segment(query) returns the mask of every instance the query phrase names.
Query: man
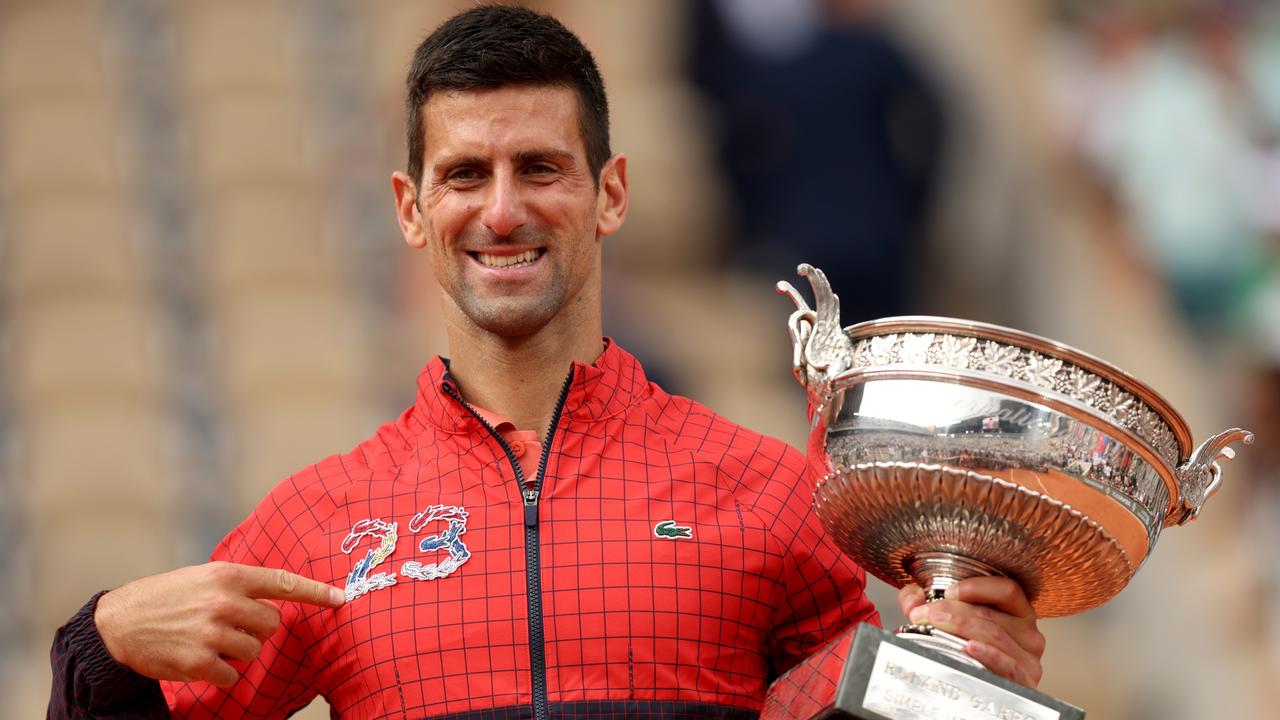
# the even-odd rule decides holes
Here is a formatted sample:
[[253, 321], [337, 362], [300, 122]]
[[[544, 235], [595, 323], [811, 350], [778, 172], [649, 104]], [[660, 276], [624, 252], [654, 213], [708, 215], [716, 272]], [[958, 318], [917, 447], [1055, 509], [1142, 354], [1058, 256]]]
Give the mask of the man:
[[[620, 228], [627, 210], [626, 159], [609, 151], [606, 98], [594, 60], [580, 41], [555, 20], [517, 7], [476, 7], [449, 20], [418, 47], [408, 78], [408, 168], [391, 179], [404, 240], [428, 254], [441, 290], [451, 359], [436, 358], [422, 370], [415, 404], [351, 452], [334, 456], [285, 480], [214, 551], [215, 562], [138, 580], [93, 598], [55, 637], [52, 715], [284, 717], [322, 693], [340, 717], [709, 717], [754, 718], [769, 682], [853, 622], [880, 620], [863, 592], [864, 573], [836, 550], [812, 514], [800, 453], [731, 423], [648, 382], [636, 360], [602, 335], [600, 241]], [[968, 651], [1003, 675], [1034, 686], [1044, 645], [1029, 604], [1012, 582], [988, 579], [960, 584], [953, 597], [922, 608], [918, 588], [901, 594], [903, 611], [973, 640]]]

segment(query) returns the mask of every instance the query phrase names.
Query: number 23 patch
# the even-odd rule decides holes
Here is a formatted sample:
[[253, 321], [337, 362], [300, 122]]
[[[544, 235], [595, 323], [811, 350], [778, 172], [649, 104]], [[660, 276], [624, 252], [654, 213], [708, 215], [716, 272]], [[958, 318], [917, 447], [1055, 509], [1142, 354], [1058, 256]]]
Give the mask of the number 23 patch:
[[[402, 564], [400, 573], [409, 578], [426, 581], [439, 579], [455, 573], [472, 555], [460, 537], [466, 532], [467, 510], [456, 506], [433, 505], [414, 515], [407, 526], [410, 532], [419, 533], [433, 523], [444, 522], [445, 526], [440, 532], [422, 538], [418, 549], [422, 552], [448, 552], [448, 557], [432, 563], [409, 561]], [[350, 554], [367, 539], [377, 544], [354, 564], [347, 578], [345, 596], [348, 602], [369, 592], [397, 584], [396, 572], [372, 572], [394, 553], [398, 539], [398, 522], [384, 522], [380, 517], [358, 521], [341, 543], [341, 549], [346, 554]]]

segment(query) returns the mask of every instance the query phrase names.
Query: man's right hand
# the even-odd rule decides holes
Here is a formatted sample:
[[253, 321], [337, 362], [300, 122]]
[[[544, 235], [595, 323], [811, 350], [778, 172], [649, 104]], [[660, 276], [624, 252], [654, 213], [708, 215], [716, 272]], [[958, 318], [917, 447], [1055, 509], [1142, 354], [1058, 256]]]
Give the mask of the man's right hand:
[[214, 562], [141, 578], [105, 594], [99, 599], [94, 619], [107, 651], [119, 662], [141, 674], [156, 679], [186, 681], [203, 680], [225, 688], [235, 683], [240, 675], [226, 660], [248, 661], [256, 658], [263, 644], [280, 626], [280, 609], [270, 600], [289, 600], [327, 608], [338, 608], [345, 599], [340, 589], [282, 570], [220, 562]]

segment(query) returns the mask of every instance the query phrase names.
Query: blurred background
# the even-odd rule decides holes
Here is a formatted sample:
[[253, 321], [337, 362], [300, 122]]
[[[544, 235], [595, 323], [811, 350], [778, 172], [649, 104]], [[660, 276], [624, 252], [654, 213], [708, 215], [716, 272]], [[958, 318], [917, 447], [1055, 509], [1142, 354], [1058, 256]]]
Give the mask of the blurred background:
[[[1116, 600], [1081, 616], [1043, 621], [1049, 641], [1042, 689], [1104, 718], [1274, 718], [1280, 694], [1280, 382], [1280, 3], [1260, 0], [967, 0], [961, 4], [918, 0], [564, 0], [531, 3], [562, 18], [596, 53], [611, 93], [615, 150], [630, 156], [631, 210], [625, 229], [606, 243], [606, 331], [642, 358], [665, 385], [751, 427], [803, 445], [805, 400], [789, 374], [788, 302], [772, 290], [803, 259], [825, 268], [842, 298], [844, 322], [918, 311], [998, 322], [1055, 338], [1115, 362], [1161, 391], [1188, 419], [1198, 440], [1234, 424], [1255, 429], [1259, 441], [1227, 468], [1227, 485], [1196, 524], [1167, 531], [1148, 564]], [[47, 653], [52, 634], [96, 590], [202, 559], [277, 480], [322, 456], [349, 448], [412, 402], [417, 368], [445, 349], [429, 267], [403, 245], [393, 220], [388, 174], [403, 165], [402, 81], [413, 46], [465, 1], [213, 0], [0, 0], [0, 717], [41, 717], [49, 689]], [[889, 589], [875, 588], [888, 625], [899, 621]], [[327, 716], [319, 701], [304, 716]]]

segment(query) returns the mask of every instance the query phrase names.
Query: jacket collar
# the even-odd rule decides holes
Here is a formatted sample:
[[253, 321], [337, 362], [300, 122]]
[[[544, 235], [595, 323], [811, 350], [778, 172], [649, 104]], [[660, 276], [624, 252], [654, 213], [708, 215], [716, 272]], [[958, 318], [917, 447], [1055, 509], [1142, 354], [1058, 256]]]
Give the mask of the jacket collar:
[[[637, 359], [610, 339], [604, 338], [605, 349], [591, 365], [574, 361], [568, 371], [573, 373], [562, 413], [562, 419], [590, 422], [620, 414], [629, 406], [649, 396], [651, 389], [643, 370]], [[448, 360], [438, 356], [427, 363], [419, 374], [418, 391], [413, 414], [446, 433], [465, 433], [478, 431], [482, 427], [476, 419], [450, 392], [456, 392], [456, 386], [448, 376]]]

